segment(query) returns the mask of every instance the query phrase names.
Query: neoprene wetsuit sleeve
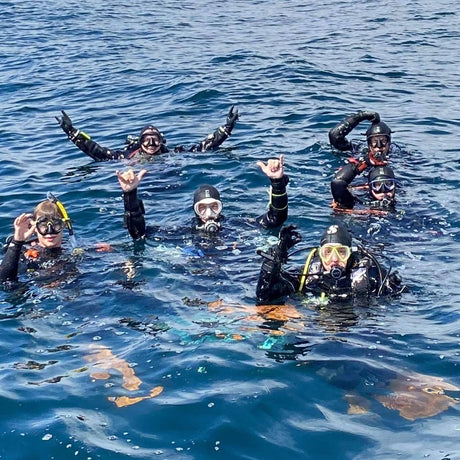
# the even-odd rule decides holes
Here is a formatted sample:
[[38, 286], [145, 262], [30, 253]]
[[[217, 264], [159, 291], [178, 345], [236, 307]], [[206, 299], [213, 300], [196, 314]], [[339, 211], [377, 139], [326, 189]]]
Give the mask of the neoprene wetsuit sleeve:
[[24, 242], [12, 240], [9, 245], [2, 262], [0, 266], [0, 282], [11, 281], [18, 281], [18, 270], [19, 262]]
[[239, 118], [239, 114], [238, 110], [233, 105], [229, 110], [227, 115], [226, 122], [223, 126], [218, 127], [214, 132], [210, 134], [197, 146], [195, 150], [204, 151], [212, 150], [218, 148], [231, 134], [236, 123]]
[[352, 163], [348, 163], [339, 169], [331, 182], [331, 190], [334, 201], [343, 208], [352, 209], [354, 206], [356, 199], [349, 190], [348, 187], [353, 180], [359, 172], [357, 165]]
[[221, 126], [212, 133], [208, 135], [205, 139], [198, 144], [195, 144], [187, 148], [181, 145], [174, 147], [174, 152], [176, 153], [188, 151], [191, 152], [202, 152], [210, 150], [216, 149], [228, 138], [230, 134], [226, 131], [225, 126]]
[[230, 135], [230, 134], [224, 125], [219, 127], [213, 133], [209, 134], [196, 148], [197, 151], [205, 151], [217, 149]]
[[278, 246], [272, 247], [270, 252], [264, 256], [256, 290], [256, 295], [259, 302], [267, 302], [289, 294], [298, 290], [300, 283], [297, 277], [290, 275], [282, 270], [282, 262], [280, 257], [277, 253]]
[[279, 179], [270, 179], [271, 183], [269, 207], [268, 211], [262, 216], [258, 220], [264, 228], [274, 228], [282, 225], [286, 220], [288, 216], [288, 196], [286, 187], [289, 181], [289, 177], [285, 175]]
[[124, 225], [128, 230], [133, 239], [140, 239], [145, 237], [146, 230], [144, 214], [145, 213], [142, 200], [139, 200], [137, 194], [137, 189], [131, 190], [133, 191], [123, 193], [124, 205]]
[[337, 149], [343, 151], [352, 150], [352, 143], [346, 139], [346, 136], [361, 122], [365, 120], [373, 120], [380, 119], [379, 114], [375, 112], [363, 111], [359, 111], [359, 112], [349, 115], [336, 126], [329, 131], [329, 140], [331, 145]]
[[127, 154], [127, 152], [123, 150], [111, 150], [105, 147], [100, 146], [97, 142], [93, 141], [87, 134], [79, 130], [76, 130], [75, 133], [68, 136], [71, 141], [82, 151], [96, 161], [106, 161], [116, 159], [124, 158]]

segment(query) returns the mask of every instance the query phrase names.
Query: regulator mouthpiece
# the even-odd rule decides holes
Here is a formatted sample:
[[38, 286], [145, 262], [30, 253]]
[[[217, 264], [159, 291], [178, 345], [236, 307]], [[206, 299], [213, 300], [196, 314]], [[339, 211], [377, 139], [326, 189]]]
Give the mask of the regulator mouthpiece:
[[330, 273], [331, 277], [334, 279], [339, 279], [343, 276], [343, 272], [342, 268], [338, 267], [339, 266], [335, 266], [331, 268]]
[[210, 220], [212, 221], [207, 221], [203, 226], [205, 231], [209, 233], [214, 233], [218, 232], [219, 228], [219, 224], [217, 222]]

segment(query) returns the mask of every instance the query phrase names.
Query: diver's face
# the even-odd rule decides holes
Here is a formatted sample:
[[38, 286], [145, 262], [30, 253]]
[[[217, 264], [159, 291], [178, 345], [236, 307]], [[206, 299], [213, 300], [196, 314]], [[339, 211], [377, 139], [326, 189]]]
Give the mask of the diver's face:
[[148, 134], [143, 136], [142, 135], [140, 146], [142, 151], [147, 154], [149, 155], [153, 155], [159, 152], [159, 151], [161, 147], [161, 141], [159, 137], [154, 134]]
[[376, 135], [371, 137], [368, 141], [369, 155], [374, 164], [379, 164], [383, 165], [388, 163], [388, 154], [390, 147], [390, 140], [388, 136], [384, 135]]
[[320, 247], [319, 252], [320, 258], [324, 269], [328, 272], [334, 267], [340, 267], [343, 271], [346, 267], [349, 258], [351, 254], [351, 247], [339, 244], [330, 243], [324, 245]]
[[201, 221], [205, 223], [212, 220], [218, 220], [220, 216], [222, 209], [222, 205], [221, 201], [217, 200], [210, 199], [206, 199], [198, 202], [194, 205], [195, 212]]
[[391, 178], [382, 178], [370, 182], [370, 192], [372, 197], [376, 200], [381, 201], [386, 200], [390, 201], [394, 201], [395, 195], [395, 183], [396, 185], [395, 179]]
[[64, 225], [62, 219], [55, 218], [51, 218], [44, 216], [37, 218], [35, 222], [35, 232], [37, 236], [38, 243], [41, 247], [48, 248], [60, 248], [62, 244], [62, 232]]
[[378, 201], [382, 201], [385, 200], [393, 202], [395, 197], [395, 193], [393, 190], [392, 192], [386, 193], [379, 193], [371, 192], [373, 198]]

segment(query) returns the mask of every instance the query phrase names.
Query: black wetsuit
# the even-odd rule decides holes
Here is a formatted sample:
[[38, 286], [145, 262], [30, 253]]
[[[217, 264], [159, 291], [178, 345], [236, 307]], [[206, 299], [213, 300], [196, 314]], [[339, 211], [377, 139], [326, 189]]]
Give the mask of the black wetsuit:
[[[350, 162], [338, 169], [331, 182], [331, 190], [334, 202], [342, 208], [347, 209], [353, 209], [357, 201], [370, 209], [374, 209], [386, 211], [395, 211], [395, 201], [386, 199], [380, 200], [373, 199], [369, 192], [367, 199], [360, 199], [351, 192], [349, 187], [356, 176], [360, 174], [359, 165], [357, 162]], [[369, 168], [369, 173], [371, 172], [373, 167]]]
[[[332, 146], [341, 151], [349, 151], [357, 157], [355, 158], [350, 158], [348, 163], [340, 168], [336, 173], [331, 183], [331, 190], [334, 200], [341, 208], [352, 209], [357, 201], [357, 197], [352, 194], [349, 189], [350, 184], [356, 177], [364, 172], [369, 172], [374, 167], [369, 158], [369, 148], [362, 142], [349, 141], [346, 137], [356, 126], [363, 121], [367, 120], [371, 121], [377, 114], [373, 112], [361, 111], [346, 117], [336, 126], [329, 131], [329, 140]], [[373, 208], [391, 208], [393, 204], [380, 202], [371, 199], [363, 203]], [[391, 156], [397, 147], [391, 143], [388, 155]]]
[[[348, 299], [352, 296], [389, 295], [402, 291], [398, 275], [387, 276], [387, 271], [376, 265], [372, 259], [358, 251], [353, 251], [344, 273], [337, 279], [325, 272], [317, 252], [312, 258], [308, 267], [300, 267], [295, 273], [283, 270], [281, 261], [276, 256], [272, 259], [264, 258], [259, 277], [256, 293], [259, 302], [268, 302], [295, 292], [310, 293], [317, 297], [323, 295], [335, 299]], [[273, 247], [268, 256], [275, 252]]]
[[[331, 145], [338, 150], [351, 152], [354, 156], [350, 161], [355, 163], [359, 174], [373, 165], [369, 160], [369, 150], [366, 143], [347, 139], [346, 137], [361, 121], [370, 120], [377, 115], [376, 113], [364, 111], [360, 111], [347, 117], [329, 131], [329, 140]], [[395, 144], [391, 143], [389, 151], [387, 155], [390, 157], [400, 148]]]
[[[289, 180], [286, 175], [279, 179], [271, 179], [271, 197], [268, 211], [257, 219], [258, 223], [265, 228], [273, 228], [281, 226], [286, 220], [288, 215], [288, 199], [286, 187]], [[123, 193], [124, 205], [124, 223], [133, 239], [137, 239], [144, 238], [146, 234], [146, 227], [144, 215], [145, 213], [143, 203], [138, 197], [137, 193], [137, 189]]]
[[57, 279], [63, 276], [67, 276], [76, 270], [75, 265], [70, 259], [68, 255], [60, 248], [44, 248], [36, 244], [31, 245], [11, 239], [8, 244], [6, 252], [0, 265], [0, 283], [14, 283], [18, 282], [18, 273], [26, 272], [34, 276], [34, 279], [39, 279], [42, 281], [48, 281], [51, 279]]
[[[85, 133], [75, 128], [73, 128], [68, 137], [79, 149], [96, 161], [104, 161], [120, 159], [148, 160], [160, 153], [165, 153], [169, 151], [165, 142], [161, 143], [159, 152], [153, 155], [147, 154], [141, 150], [140, 141], [137, 139], [131, 142], [124, 149], [111, 149], [103, 147], [93, 140]], [[212, 150], [217, 148], [231, 135], [231, 130], [225, 125], [219, 127], [202, 141], [187, 148], [180, 146], [173, 148], [174, 152], [181, 152], [186, 151], [195, 152]]]
[[329, 140], [331, 145], [338, 150], [343, 151], [349, 151], [356, 155], [366, 155], [368, 152], [367, 146], [362, 142], [350, 141], [345, 137], [363, 121], [373, 121], [377, 116], [379, 120], [380, 118], [376, 112], [360, 111], [346, 117], [333, 128], [329, 132]]
[[365, 112], [359, 112], [348, 116], [329, 131], [329, 138], [330, 144], [338, 150], [343, 151], [349, 151], [355, 154], [362, 154], [367, 152], [363, 151], [364, 146], [363, 143], [358, 143], [348, 140], [346, 137], [359, 123], [366, 120], [370, 120], [372, 116], [371, 113]]

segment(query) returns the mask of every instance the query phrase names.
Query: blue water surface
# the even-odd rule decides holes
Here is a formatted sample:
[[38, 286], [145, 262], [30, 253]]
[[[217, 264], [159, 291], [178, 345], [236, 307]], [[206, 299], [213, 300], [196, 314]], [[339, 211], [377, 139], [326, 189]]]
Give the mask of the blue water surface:
[[[459, 389], [449, 392], [450, 404], [434, 415], [408, 417], [381, 399], [414, 382], [440, 380], [459, 388], [459, 188], [460, 67], [459, 9], [457, 1], [340, 0], [317, 2], [251, 0], [216, 3], [208, 0], [148, 2], [136, 0], [1, 1], [2, 38], [0, 42], [1, 238], [11, 235], [14, 217], [30, 210], [52, 190], [69, 210], [80, 246], [86, 249], [77, 262], [78, 272], [68, 273], [59, 284], [24, 278], [20, 289], [0, 291], [0, 459], [218, 458], [271, 459], [460, 459]], [[284, 153], [289, 185], [290, 219], [303, 233], [305, 247], [315, 245], [326, 225], [345, 220], [356, 238], [362, 238], [388, 258], [410, 289], [400, 299], [377, 299], [368, 307], [321, 308], [294, 295], [281, 313], [256, 308], [255, 288], [261, 262], [255, 251], [273, 242], [278, 232], [259, 229], [254, 219], [266, 210], [268, 182], [255, 163]], [[330, 207], [330, 178], [346, 158], [330, 149], [326, 133], [346, 115], [361, 109], [377, 110], [394, 131], [393, 139], [401, 148], [393, 163], [399, 182], [398, 214], [389, 216], [335, 216]], [[64, 109], [78, 126], [103, 145], [116, 149], [148, 123], [156, 124], [171, 146], [195, 143], [224, 122], [228, 109], [235, 103], [242, 115], [231, 137], [218, 152], [166, 154], [149, 163], [140, 191], [146, 210], [146, 221], [157, 230], [144, 246], [133, 243], [123, 226], [123, 203], [115, 171], [129, 166], [123, 162], [95, 163], [68, 141], [54, 118]], [[192, 193], [203, 181], [218, 186], [223, 198], [226, 230], [220, 238], [197, 249], [190, 228]], [[115, 397], [144, 398], [118, 408]], [[112, 252], [98, 252], [92, 249], [97, 242], [110, 243]], [[107, 354], [98, 368], [92, 360], [97, 352]], [[120, 369], [136, 375], [124, 382]], [[366, 126], [352, 132], [358, 140]], [[415, 391], [415, 400], [427, 393]]]

